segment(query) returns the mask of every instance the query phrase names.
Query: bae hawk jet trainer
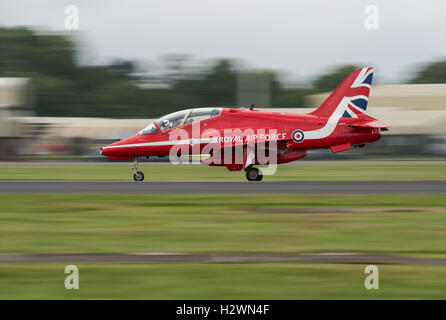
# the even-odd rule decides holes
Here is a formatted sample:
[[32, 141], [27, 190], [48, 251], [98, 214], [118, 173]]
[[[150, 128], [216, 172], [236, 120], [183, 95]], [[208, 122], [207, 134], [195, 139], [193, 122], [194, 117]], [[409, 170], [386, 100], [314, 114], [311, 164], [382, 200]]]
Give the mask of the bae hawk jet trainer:
[[133, 161], [134, 181], [144, 181], [144, 174], [138, 170], [138, 157], [174, 155], [178, 157], [196, 155], [204, 156], [203, 163], [212, 166], [225, 166], [231, 171], [245, 170], [247, 181], [261, 181], [264, 175], [256, 165], [287, 163], [303, 158], [309, 149], [330, 149], [335, 153], [348, 150], [353, 146], [360, 146], [380, 139], [380, 131], [388, 130], [388, 126], [365, 114], [367, 106], [374, 68], [362, 68], [351, 73], [317, 109], [307, 114], [290, 114], [278, 112], [268, 112], [253, 109], [219, 108], [200, 108], [183, 110], [167, 115], [152, 123], [135, 135], [101, 148], [101, 154], [115, 160]]

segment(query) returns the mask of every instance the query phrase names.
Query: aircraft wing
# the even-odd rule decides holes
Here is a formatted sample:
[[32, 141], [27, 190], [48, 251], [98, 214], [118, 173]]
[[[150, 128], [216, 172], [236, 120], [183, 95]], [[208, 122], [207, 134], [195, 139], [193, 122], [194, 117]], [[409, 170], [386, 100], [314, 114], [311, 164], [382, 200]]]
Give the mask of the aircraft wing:
[[[219, 140], [209, 144], [211, 150], [206, 150], [205, 152], [211, 155], [207, 158], [203, 159], [203, 163], [209, 165], [214, 165], [217, 163], [224, 164], [228, 156], [233, 159], [232, 160], [231, 164], [226, 165], [230, 171], [236, 170], [240, 170], [250, 164], [254, 163], [256, 158], [255, 151], [259, 147], [266, 150], [271, 147], [270, 143], [274, 142], [278, 144], [284, 144], [287, 140], [285, 137], [284, 133], [270, 133], [264, 134], [246, 134], [225, 136], [223, 142]], [[242, 157], [236, 161], [236, 157]], [[238, 163], [241, 159], [244, 163]], [[265, 155], [271, 151], [265, 152]], [[272, 150], [276, 150], [277, 146]], [[267, 129], [266, 132], [270, 132]]]

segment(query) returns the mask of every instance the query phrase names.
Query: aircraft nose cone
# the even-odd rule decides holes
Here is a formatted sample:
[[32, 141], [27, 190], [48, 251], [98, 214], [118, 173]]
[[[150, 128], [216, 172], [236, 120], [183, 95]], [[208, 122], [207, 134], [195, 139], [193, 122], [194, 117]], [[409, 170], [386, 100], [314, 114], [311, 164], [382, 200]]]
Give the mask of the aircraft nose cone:
[[140, 136], [132, 136], [132, 137], [121, 139], [109, 145], [102, 147], [101, 146], [100, 154], [109, 157], [111, 156], [116, 157], [124, 157], [133, 156], [132, 151], [131, 145], [135, 143], [139, 137]]

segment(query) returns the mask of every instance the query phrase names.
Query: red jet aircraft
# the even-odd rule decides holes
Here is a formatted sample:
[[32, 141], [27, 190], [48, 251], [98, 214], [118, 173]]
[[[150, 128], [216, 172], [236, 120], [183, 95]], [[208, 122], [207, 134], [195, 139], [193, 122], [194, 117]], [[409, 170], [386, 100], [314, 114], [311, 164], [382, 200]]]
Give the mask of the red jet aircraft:
[[374, 70], [373, 68], [361, 68], [349, 75], [336, 89], [315, 111], [305, 114], [290, 114], [278, 112], [267, 112], [253, 109], [219, 108], [199, 108], [180, 111], [165, 116], [154, 122], [135, 135], [101, 148], [101, 154], [115, 160], [133, 161], [134, 181], [144, 180], [144, 174], [138, 170], [138, 157], [174, 155], [179, 156], [198, 154], [208, 156], [203, 162], [208, 165], [226, 166], [230, 171], [245, 170], [248, 181], [260, 181], [264, 174], [253, 165], [272, 163], [280, 164], [297, 160], [306, 156], [308, 149], [331, 149], [333, 153], [349, 150], [352, 145], [362, 147], [365, 143], [374, 142], [380, 138], [380, 131], [387, 130], [388, 126], [365, 114]]

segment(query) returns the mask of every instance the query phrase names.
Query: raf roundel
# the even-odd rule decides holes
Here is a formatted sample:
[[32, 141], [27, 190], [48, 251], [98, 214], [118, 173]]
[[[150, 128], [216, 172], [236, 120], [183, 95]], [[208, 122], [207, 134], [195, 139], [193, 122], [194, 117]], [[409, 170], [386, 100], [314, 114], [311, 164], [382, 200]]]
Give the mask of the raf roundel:
[[304, 139], [304, 135], [303, 131], [299, 130], [294, 130], [292, 134], [292, 137], [295, 142], [299, 143], [303, 141]]

